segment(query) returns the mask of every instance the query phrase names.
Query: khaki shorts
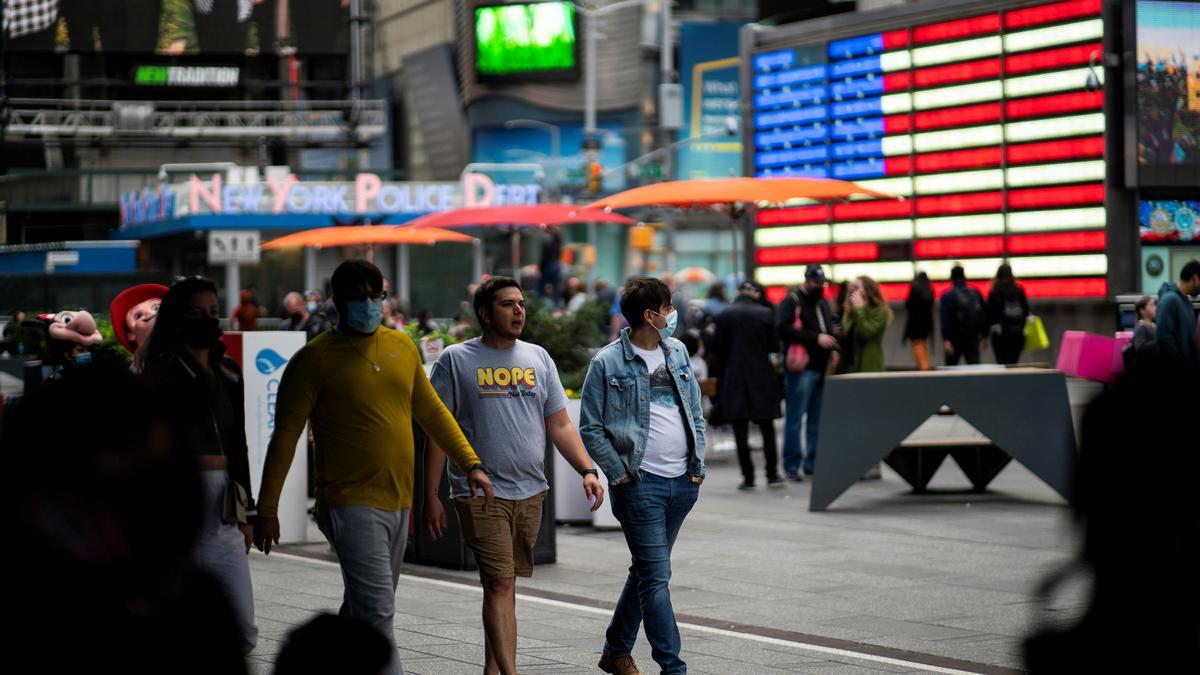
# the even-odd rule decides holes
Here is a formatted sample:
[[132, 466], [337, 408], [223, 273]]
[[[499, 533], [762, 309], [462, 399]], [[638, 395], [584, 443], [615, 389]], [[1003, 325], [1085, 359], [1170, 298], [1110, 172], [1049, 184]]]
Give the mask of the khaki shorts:
[[456, 497], [454, 501], [465, 542], [472, 550], [479, 568], [481, 580], [487, 581], [517, 576], [530, 577], [533, 571], [533, 549], [539, 533], [542, 517], [542, 508], [546, 492], [521, 500], [508, 500], [496, 498], [487, 513], [483, 512], [484, 497]]

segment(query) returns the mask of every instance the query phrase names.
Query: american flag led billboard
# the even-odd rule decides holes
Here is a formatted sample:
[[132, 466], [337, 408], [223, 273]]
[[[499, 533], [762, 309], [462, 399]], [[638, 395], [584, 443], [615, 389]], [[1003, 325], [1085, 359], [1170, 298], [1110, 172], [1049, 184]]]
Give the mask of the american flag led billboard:
[[[815, 176], [849, 180], [906, 198], [759, 210], [755, 234], [757, 277], [776, 297], [783, 287], [802, 282], [805, 263], [820, 262], [835, 281], [866, 274], [881, 282], [890, 299], [900, 299], [915, 272], [924, 270], [941, 287], [955, 262], [962, 262], [970, 279], [984, 285], [1006, 259], [1031, 297], [1103, 297], [1106, 293], [1104, 92], [1087, 92], [1089, 57], [1102, 53], [1101, 0], [1070, 0], [969, 16], [751, 55], [754, 172], [760, 176]], [[1103, 67], [1094, 69], [1102, 84]]]

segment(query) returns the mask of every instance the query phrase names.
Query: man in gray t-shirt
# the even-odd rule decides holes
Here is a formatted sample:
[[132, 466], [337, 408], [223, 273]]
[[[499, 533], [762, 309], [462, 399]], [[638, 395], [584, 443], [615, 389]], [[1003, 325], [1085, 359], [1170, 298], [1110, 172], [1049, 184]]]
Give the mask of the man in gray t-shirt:
[[[479, 287], [474, 298], [474, 308], [484, 336], [444, 349], [432, 369], [430, 381], [479, 456], [493, 484], [494, 498], [476, 497], [457, 468], [450, 467], [451, 494], [465, 541], [475, 555], [484, 591], [483, 607], [486, 671], [515, 675], [516, 641], [515, 576], [532, 576], [533, 550], [542, 519], [542, 505], [548, 490], [544, 462], [544, 445], [547, 434], [564, 458], [583, 476], [583, 491], [597, 509], [603, 501], [604, 491], [576, 429], [566, 411], [566, 399], [554, 362], [542, 347], [518, 340], [525, 322], [524, 297], [517, 281], [507, 277], [493, 277]], [[438, 493], [447, 458], [431, 439], [425, 448], [426, 486], [422, 521], [433, 539], [442, 537], [447, 521]]]

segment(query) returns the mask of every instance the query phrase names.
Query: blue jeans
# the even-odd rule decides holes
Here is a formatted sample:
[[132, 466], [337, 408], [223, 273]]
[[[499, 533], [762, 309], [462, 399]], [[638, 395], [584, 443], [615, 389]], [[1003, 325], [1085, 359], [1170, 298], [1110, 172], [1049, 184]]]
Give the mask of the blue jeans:
[[394, 512], [361, 505], [326, 508], [317, 513], [317, 525], [337, 554], [344, 582], [344, 595], [339, 614], [360, 619], [372, 625], [384, 635], [393, 646], [393, 658], [385, 672], [389, 675], [405, 675], [395, 644], [394, 618], [396, 590], [408, 536], [409, 508]]
[[698, 498], [699, 488], [687, 474], [674, 478], [665, 478], [642, 471], [639, 480], [610, 489], [613, 513], [622, 525], [632, 559], [628, 577], [607, 630], [604, 652], [614, 657], [632, 654], [640, 624], [645, 620], [645, 634], [652, 647], [652, 655], [664, 674], [687, 673], [686, 663], [679, 658], [681, 641], [668, 587], [671, 571], [670, 555], [681, 525]]
[[[785, 373], [786, 403], [786, 411], [784, 433], [783, 462], [785, 474], [794, 475], [800, 471], [802, 462], [804, 471], [812, 474], [814, 467], [823, 393], [824, 377], [823, 373], [811, 370], [806, 370], [799, 373]], [[801, 428], [804, 422], [805, 434], [803, 449], [801, 445]]]

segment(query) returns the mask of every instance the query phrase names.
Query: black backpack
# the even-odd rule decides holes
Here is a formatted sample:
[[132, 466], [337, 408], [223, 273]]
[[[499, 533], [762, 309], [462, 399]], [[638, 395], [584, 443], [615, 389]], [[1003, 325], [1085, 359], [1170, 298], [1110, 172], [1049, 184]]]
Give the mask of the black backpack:
[[980, 295], [969, 287], [955, 288], [956, 305], [955, 310], [955, 316], [959, 330], [959, 337], [967, 337], [980, 334], [983, 321], [983, 306]]
[[1014, 298], [1010, 298], [1005, 300], [1002, 307], [1000, 324], [1003, 333], [1011, 335], [1014, 334], [1023, 333], [1026, 321], [1024, 309], [1018, 299]]

